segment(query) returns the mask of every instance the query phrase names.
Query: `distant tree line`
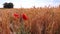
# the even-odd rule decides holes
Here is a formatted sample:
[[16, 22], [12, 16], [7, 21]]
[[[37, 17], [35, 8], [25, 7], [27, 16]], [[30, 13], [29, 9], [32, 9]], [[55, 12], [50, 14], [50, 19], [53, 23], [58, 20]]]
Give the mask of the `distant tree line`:
[[3, 8], [13, 8], [14, 7], [13, 3], [10, 2], [10, 3], [5, 2], [3, 5]]

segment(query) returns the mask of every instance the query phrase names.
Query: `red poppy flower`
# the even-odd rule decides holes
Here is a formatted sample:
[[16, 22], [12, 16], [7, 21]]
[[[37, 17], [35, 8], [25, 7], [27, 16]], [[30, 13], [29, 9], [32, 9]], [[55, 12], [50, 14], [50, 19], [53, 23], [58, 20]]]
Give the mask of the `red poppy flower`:
[[19, 18], [19, 15], [16, 13], [14, 13], [14, 17], [17, 18]]
[[23, 13], [22, 16], [23, 19], [26, 20], [28, 19], [27, 15]]

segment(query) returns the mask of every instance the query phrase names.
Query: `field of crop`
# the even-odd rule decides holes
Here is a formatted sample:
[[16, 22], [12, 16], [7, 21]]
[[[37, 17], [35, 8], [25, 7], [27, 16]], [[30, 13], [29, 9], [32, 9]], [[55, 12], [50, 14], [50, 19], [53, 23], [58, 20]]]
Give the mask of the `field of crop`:
[[[20, 27], [21, 23], [22, 23], [20, 19], [21, 19], [21, 14], [25, 13], [27, 15], [28, 19], [27, 20], [23, 20], [23, 21], [25, 28], [24, 28], [27, 32], [29, 30], [30, 33], [26, 33], [29, 34], [60, 34], [60, 8], [59, 7], [55, 8], [48, 8], [50, 7], [46, 8], [47, 7], [43, 8], [33, 8], [25, 9], [27, 8], [14, 9], [5, 9], [1, 8], [3, 9], [0, 8], [0, 34], [16, 34], [16, 32], [20, 31]], [[19, 14], [19, 18], [15, 18], [14, 15], [15, 13]]]

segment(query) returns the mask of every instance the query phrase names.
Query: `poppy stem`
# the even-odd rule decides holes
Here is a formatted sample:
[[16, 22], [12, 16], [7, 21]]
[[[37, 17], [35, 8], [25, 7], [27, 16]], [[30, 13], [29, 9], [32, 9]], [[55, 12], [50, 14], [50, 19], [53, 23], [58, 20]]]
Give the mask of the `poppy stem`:
[[20, 34], [25, 34], [25, 30], [24, 27], [25, 29], [24, 23], [24, 21], [21, 16], [20, 20], [21, 24], [20, 25]]

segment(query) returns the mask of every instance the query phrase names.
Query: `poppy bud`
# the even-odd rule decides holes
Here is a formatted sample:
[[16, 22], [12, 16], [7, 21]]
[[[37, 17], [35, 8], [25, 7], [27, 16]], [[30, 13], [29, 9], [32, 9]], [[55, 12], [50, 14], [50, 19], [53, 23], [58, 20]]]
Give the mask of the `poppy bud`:
[[27, 15], [23, 13], [22, 16], [23, 19], [26, 20], [28, 19]]

